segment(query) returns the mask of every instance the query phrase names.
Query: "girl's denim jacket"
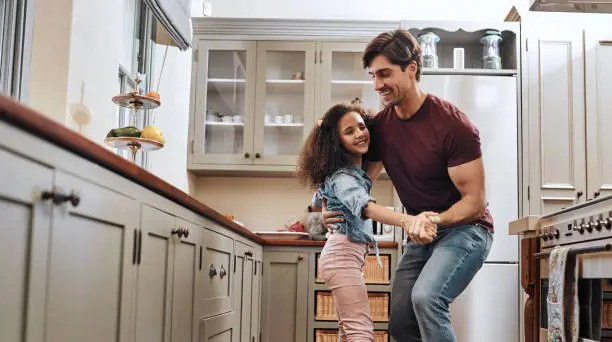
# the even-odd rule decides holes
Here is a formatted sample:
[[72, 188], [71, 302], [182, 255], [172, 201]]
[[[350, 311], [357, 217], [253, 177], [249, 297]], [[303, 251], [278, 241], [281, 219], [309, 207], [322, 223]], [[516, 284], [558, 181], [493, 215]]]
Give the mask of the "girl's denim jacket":
[[374, 238], [373, 233], [372, 220], [363, 215], [364, 209], [369, 202], [375, 202], [370, 194], [372, 183], [366, 172], [355, 166], [347, 166], [336, 171], [324, 181], [314, 195], [312, 201], [313, 206], [318, 207], [322, 207], [321, 199], [326, 198], [327, 211], [340, 211], [343, 215], [344, 221], [338, 224], [337, 232], [344, 234], [352, 241], [367, 244], [371, 243], [374, 245], [379, 266], [382, 267], [377, 242]]

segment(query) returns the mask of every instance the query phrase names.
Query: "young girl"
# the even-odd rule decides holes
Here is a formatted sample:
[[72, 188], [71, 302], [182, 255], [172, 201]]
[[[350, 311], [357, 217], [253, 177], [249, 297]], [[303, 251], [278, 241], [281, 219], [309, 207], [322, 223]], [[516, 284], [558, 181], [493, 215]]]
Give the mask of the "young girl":
[[362, 169], [362, 156], [367, 153], [370, 141], [370, 135], [365, 123], [366, 111], [358, 105], [337, 104], [330, 108], [324, 116], [321, 123], [314, 128], [305, 143], [299, 157], [297, 174], [302, 184], [308, 185], [316, 191], [312, 201], [313, 207], [322, 208], [321, 200], [325, 198], [327, 210], [342, 212], [344, 220], [336, 231], [330, 235], [322, 251], [319, 261], [319, 267], [322, 279], [331, 289], [338, 317], [340, 341], [374, 341], [373, 325], [371, 317], [366, 287], [362, 271], [370, 242], [374, 245], [378, 259], [378, 248], [372, 233], [372, 219], [387, 224], [420, 229], [420, 238], [431, 241], [435, 235], [435, 229], [425, 229], [422, 221], [412, 216], [394, 212], [375, 203], [370, 194], [372, 183], [367, 174]]

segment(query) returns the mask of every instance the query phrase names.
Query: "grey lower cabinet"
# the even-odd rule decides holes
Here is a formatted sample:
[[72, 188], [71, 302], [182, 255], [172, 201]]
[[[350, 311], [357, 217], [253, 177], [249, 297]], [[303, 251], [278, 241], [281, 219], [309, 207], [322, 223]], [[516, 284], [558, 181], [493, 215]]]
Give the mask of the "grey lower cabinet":
[[222, 341], [235, 342], [260, 340], [260, 311], [262, 274], [262, 247], [139, 185], [67, 151], [0, 121], [0, 259], [0, 342], [58, 342], [77, 341], [100, 342], [175, 342]]
[[237, 342], [239, 339], [239, 325], [235, 323], [238, 321], [238, 317], [237, 313], [233, 311], [228, 313], [199, 321], [199, 342]]
[[263, 263], [261, 323], [262, 341], [267, 342], [307, 342], [307, 322], [309, 283], [309, 253], [308, 249], [293, 251], [287, 251], [265, 248], [263, 258]]
[[189, 222], [147, 205], [142, 205], [141, 228], [137, 233], [137, 243], [139, 251], [135, 254], [138, 276], [136, 314], [136, 341], [171, 341], [182, 342], [193, 341], [197, 333], [196, 296], [195, 292], [197, 281], [199, 265], [199, 244], [201, 237], [201, 232], [200, 228]]
[[130, 341], [130, 311], [134, 296], [133, 288], [135, 281], [132, 253], [133, 235], [138, 225], [138, 206], [135, 200], [84, 179], [36, 162], [20, 155], [0, 148], [0, 217], [0, 274], [0, 341]]
[[234, 310], [239, 317], [240, 329], [239, 328], [240, 335], [239, 342], [254, 342], [260, 340], [260, 327], [259, 315], [260, 305], [261, 269], [262, 255], [261, 250], [255, 249], [251, 246], [240, 242], [236, 242], [236, 260], [235, 277], [236, 285], [234, 288]]

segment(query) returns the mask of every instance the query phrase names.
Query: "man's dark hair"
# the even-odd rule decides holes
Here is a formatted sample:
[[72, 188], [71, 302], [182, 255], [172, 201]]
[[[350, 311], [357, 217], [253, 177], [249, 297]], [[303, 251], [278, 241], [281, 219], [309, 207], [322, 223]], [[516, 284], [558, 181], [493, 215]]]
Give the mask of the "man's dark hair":
[[421, 48], [417, 41], [409, 31], [401, 29], [395, 30], [381, 33], [368, 44], [364, 52], [362, 59], [364, 69], [369, 68], [374, 58], [380, 55], [385, 56], [392, 64], [399, 65], [403, 72], [409, 64], [414, 61], [418, 67], [415, 76], [416, 80], [420, 81], [422, 65], [421, 54]]

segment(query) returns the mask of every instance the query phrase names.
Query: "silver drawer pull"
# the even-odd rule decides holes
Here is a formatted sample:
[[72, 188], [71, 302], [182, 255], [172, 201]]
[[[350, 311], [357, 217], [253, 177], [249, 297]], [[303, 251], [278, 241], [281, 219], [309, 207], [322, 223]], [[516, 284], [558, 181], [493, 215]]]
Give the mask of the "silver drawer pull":
[[217, 274], [217, 271], [215, 267], [211, 264], [209, 271], [209, 276], [210, 278], [214, 278]]

